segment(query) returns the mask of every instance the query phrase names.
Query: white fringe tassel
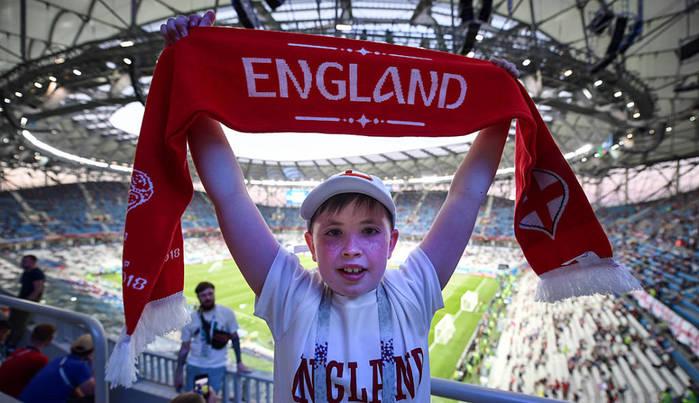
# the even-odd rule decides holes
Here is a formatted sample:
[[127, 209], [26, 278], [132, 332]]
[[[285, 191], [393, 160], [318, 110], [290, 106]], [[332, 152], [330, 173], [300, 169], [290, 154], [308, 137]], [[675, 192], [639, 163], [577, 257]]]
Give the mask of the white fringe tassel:
[[137, 370], [136, 365], [137, 358], [156, 337], [181, 328], [189, 322], [191, 318], [183, 293], [179, 292], [163, 299], [152, 301], [146, 304], [133, 334], [129, 336], [123, 331], [108, 361], [105, 379], [110, 383], [112, 388], [121, 385], [130, 388], [137, 379]]
[[642, 288], [640, 283], [633, 275], [628, 268], [615, 262], [612, 258], [597, 259], [593, 261], [579, 262], [552, 270], [539, 276], [540, 280], [537, 287], [535, 299], [541, 302], [557, 302], [571, 297], [586, 296], [597, 294], [609, 294], [618, 295]]

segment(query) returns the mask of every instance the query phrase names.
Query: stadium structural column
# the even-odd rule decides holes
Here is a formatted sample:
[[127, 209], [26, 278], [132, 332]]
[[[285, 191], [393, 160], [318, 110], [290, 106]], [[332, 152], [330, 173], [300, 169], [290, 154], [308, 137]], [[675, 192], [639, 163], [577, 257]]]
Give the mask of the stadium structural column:
[[629, 179], [629, 169], [627, 166], [624, 171], [625, 176], [624, 187], [624, 198], [625, 204], [629, 204], [629, 191], [628, 187]]
[[679, 194], [680, 188], [680, 181], [681, 177], [680, 166], [680, 161], [678, 158], [675, 162], [675, 192], [673, 196], [675, 196]]
[[26, 49], [26, 40], [27, 36], [26, 32], [27, 26], [27, 19], [26, 0], [20, 0], [20, 50], [21, 58], [23, 62], [27, 60]]

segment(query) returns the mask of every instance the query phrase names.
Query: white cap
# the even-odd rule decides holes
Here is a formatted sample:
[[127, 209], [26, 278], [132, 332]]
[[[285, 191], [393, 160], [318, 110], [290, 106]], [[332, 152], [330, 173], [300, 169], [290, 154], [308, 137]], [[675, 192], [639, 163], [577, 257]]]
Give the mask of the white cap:
[[332, 176], [313, 189], [307, 196], [301, 205], [300, 212], [301, 217], [307, 221], [309, 221], [320, 206], [326, 201], [335, 195], [347, 193], [357, 193], [366, 195], [372, 197], [386, 207], [395, 223], [396, 212], [396, 208], [389, 190], [377, 176], [370, 175], [350, 170]]

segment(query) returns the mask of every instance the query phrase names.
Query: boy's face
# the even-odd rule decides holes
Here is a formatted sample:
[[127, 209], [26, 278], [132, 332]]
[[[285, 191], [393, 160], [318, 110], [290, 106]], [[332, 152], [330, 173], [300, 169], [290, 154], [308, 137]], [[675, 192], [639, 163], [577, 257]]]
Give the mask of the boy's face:
[[379, 205], [372, 207], [356, 207], [354, 202], [337, 213], [324, 212], [316, 217], [313, 224], [312, 233], [306, 232], [305, 237], [314, 261], [318, 263], [319, 274], [332, 290], [342, 295], [352, 297], [364, 294], [376, 288], [383, 277], [389, 259], [398, 240], [398, 231], [391, 228], [389, 219], [384, 209]]

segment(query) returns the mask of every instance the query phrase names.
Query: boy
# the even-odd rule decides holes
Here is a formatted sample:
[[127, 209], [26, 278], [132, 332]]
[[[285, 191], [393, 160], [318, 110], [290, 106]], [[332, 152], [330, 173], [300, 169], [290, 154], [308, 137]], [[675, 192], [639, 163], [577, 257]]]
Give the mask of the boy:
[[[275, 339], [274, 402], [406, 401], [425, 402], [430, 401], [430, 376], [427, 339], [433, 314], [443, 306], [441, 291], [451, 276], [471, 235], [480, 206], [492, 181], [501, 156], [510, 122], [502, 122], [483, 130], [473, 143], [472, 149], [457, 170], [447, 198], [428, 233], [399, 270], [386, 271], [386, 265], [400, 235], [395, 227], [396, 209], [390, 194], [378, 177], [347, 171], [329, 178], [310, 193], [301, 207], [301, 214], [308, 224], [305, 240], [318, 267], [316, 271], [303, 270], [296, 257], [279, 245], [246, 191], [243, 174], [218, 122], [202, 116], [190, 126], [189, 145], [195, 165], [204, 186], [214, 205], [223, 236], [232, 255], [245, 279], [257, 296], [255, 314], [267, 322]], [[203, 16], [177, 17], [162, 25], [160, 29], [169, 45], [188, 35], [188, 26], [211, 26], [215, 17], [212, 11]]]

